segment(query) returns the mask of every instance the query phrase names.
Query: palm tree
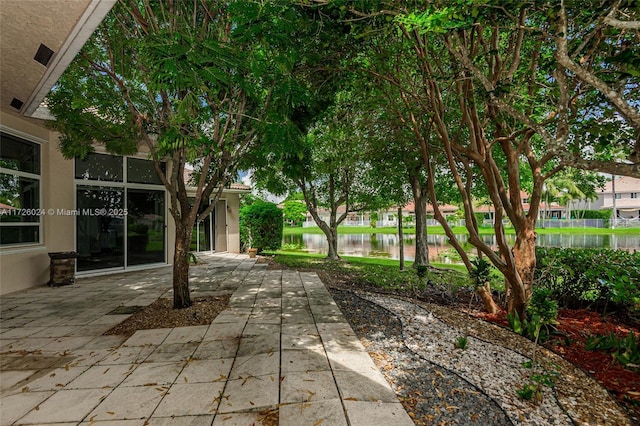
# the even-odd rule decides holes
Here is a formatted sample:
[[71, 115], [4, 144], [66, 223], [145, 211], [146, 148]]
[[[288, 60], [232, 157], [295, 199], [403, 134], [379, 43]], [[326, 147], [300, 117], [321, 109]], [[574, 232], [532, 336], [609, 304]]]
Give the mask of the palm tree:
[[[561, 204], [565, 205], [566, 213], [565, 212], [566, 218], [570, 218], [570, 213], [571, 209], [570, 204], [573, 201], [586, 199], [587, 195], [581, 189], [576, 182], [576, 178], [573, 171], [565, 171], [565, 172], [557, 174], [546, 181], [544, 186], [545, 210], [548, 209], [549, 200], [556, 201]], [[547, 215], [547, 211], [545, 211], [545, 219]]]

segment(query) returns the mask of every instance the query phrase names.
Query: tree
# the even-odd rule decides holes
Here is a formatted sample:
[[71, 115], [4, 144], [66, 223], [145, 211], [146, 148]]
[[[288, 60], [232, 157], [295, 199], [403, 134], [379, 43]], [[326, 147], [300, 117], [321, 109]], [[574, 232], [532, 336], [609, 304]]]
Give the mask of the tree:
[[[596, 190], [596, 186], [603, 187], [605, 177], [592, 172], [588, 172], [578, 169], [567, 168], [545, 181], [544, 192], [545, 207], [548, 208], [549, 202], [555, 201], [565, 206], [566, 212], [566, 218], [571, 218], [571, 205], [577, 201], [587, 200], [592, 201], [598, 198]], [[545, 212], [544, 218], [549, 218]]]
[[[372, 167], [365, 157], [363, 147], [365, 138], [361, 125], [366, 113], [358, 108], [355, 104], [358, 98], [353, 92], [341, 91], [336, 96], [336, 104], [328, 108], [310, 127], [297, 151], [292, 151], [292, 147], [287, 147], [277, 162], [266, 164], [255, 174], [262, 177], [263, 185], [273, 192], [280, 190], [298, 191], [302, 193], [309, 213], [326, 236], [328, 244], [327, 258], [333, 260], [339, 259], [337, 241], [338, 227], [347, 217], [349, 213], [373, 209], [378, 206], [379, 199], [374, 184], [376, 180], [372, 174]], [[326, 209], [329, 214], [327, 222], [320, 215], [320, 209]]]
[[283, 210], [284, 220], [293, 226], [302, 226], [302, 222], [304, 222], [306, 217], [307, 209], [305, 205], [304, 200], [290, 200], [284, 202]]
[[[377, 77], [393, 85], [405, 103], [409, 125], [422, 149], [430, 180], [434, 183], [438, 165], [446, 164], [462, 199], [470, 242], [505, 275], [509, 297], [509, 310], [522, 313], [531, 293], [535, 263], [535, 226], [544, 182], [570, 163], [568, 157], [600, 154], [605, 132], [596, 132], [598, 122], [609, 119], [609, 135], [618, 116], [632, 121], [632, 114], [616, 115], [616, 110], [594, 90], [585, 90], [581, 80], [567, 71], [554, 56], [555, 47], [562, 23], [548, 18], [559, 9], [546, 3], [496, 2], [372, 2], [363, 1], [355, 3], [331, 4], [344, 10], [353, 18], [355, 32], [362, 38], [376, 41], [380, 34], [392, 34], [389, 23], [393, 21], [403, 40], [393, 44], [398, 53], [369, 60], [389, 61], [399, 57], [389, 71]], [[478, 237], [472, 196], [483, 185], [496, 209], [495, 231], [499, 250], [497, 254]], [[430, 192], [436, 216], [470, 271], [471, 265], [440, 212], [434, 187]], [[577, 31], [587, 20], [585, 9], [577, 4], [569, 15], [574, 18], [572, 29]], [[512, 248], [506, 242], [502, 220], [505, 215], [516, 229], [516, 242]], [[633, 174], [633, 166], [596, 158], [591, 167], [613, 167]], [[637, 79], [625, 75], [617, 93], [630, 96]], [[609, 46], [618, 46], [615, 36], [634, 41], [636, 36], [617, 33], [601, 40]], [[624, 137], [617, 137], [617, 147], [630, 152], [632, 147]], [[602, 64], [615, 66], [605, 56], [605, 61], [597, 61], [592, 70], [605, 70]], [[524, 210], [522, 189], [529, 194], [529, 211]], [[567, 38], [579, 46], [582, 38], [574, 32]], [[587, 129], [586, 137], [576, 137]], [[598, 106], [596, 114], [589, 110]], [[420, 114], [412, 113], [418, 107]]]
[[[556, 47], [555, 57], [567, 76], [574, 75], [580, 82], [601, 95], [597, 102], [596, 119], [601, 126], [605, 123], [619, 126], [621, 117], [627, 126], [626, 132], [628, 139], [621, 144], [626, 156], [622, 161], [614, 156], [600, 158], [582, 150], [580, 140], [576, 140], [574, 149], [567, 151], [562, 145], [557, 146], [559, 154], [565, 163], [582, 169], [640, 177], [640, 115], [638, 89], [640, 78], [640, 9], [636, 0], [607, 2], [590, 1], [586, 3], [573, 4], [569, 8], [564, 0], [548, 10], [547, 14], [557, 17], [554, 34]], [[608, 125], [607, 132], [596, 132], [600, 148], [613, 146], [614, 150], [620, 147], [620, 141], [600, 140], [615, 132]], [[562, 87], [564, 79], [558, 80], [559, 89], [566, 96], [567, 88]]]
[[[60, 149], [66, 157], [83, 157], [94, 149], [94, 144], [102, 143], [110, 153], [126, 155], [146, 150], [170, 198], [169, 210], [176, 224], [175, 251], [173, 261], [174, 309], [191, 305], [188, 278], [188, 255], [194, 223], [206, 217], [216, 204], [224, 188], [234, 176], [240, 162], [259, 140], [258, 135], [278, 123], [277, 106], [286, 100], [286, 51], [275, 49], [275, 44], [287, 39], [280, 30], [291, 16], [275, 2], [264, 4], [252, 1], [160, 2], [149, 0], [120, 0], [66, 71], [49, 97], [49, 107], [57, 119], [52, 126], [61, 133]], [[196, 168], [192, 176], [193, 192], [188, 191], [184, 176], [187, 163]], [[201, 203], [212, 200], [207, 208], [201, 209]]]

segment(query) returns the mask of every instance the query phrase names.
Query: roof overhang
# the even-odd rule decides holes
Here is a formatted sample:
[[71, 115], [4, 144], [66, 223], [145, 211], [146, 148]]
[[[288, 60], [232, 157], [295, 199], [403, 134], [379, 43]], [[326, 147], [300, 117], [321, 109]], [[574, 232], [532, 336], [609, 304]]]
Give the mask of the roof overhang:
[[0, 107], [26, 116], [38, 118], [50, 118], [45, 111], [37, 111], [45, 97], [86, 42], [111, 9], [117, 0], [3, 0], [0, 4], [0, 74], [1, 78], [0, 93]]

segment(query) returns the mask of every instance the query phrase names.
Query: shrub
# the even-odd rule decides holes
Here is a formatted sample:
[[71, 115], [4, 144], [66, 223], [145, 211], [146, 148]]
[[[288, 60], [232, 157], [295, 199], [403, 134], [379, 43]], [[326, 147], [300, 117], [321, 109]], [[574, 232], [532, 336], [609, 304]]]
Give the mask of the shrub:
[[130, 233], [135, 233], [140, 235], [144, 235], [148, 234], [149, 227], [146, 224], [142, 223], [131, 223], [133, 224], [129, 224], [128, 229]]
[[553, 334], [559, 334], [555, 326], [558, 313], [558, 302], [550, 298], [551, 291], [547, 289], [536, 287], [534, 290], [526, 310], [526, 318], [520, 318], [517, 312], [507, 315], [508, 322], [513, 331], [535, 342], [544, 342]]
[[640, 309], [640, 253], [632, 253], [620, 250], [536, 248], [537, 264], [535, 274], [536, 281], [540, 285], [549, 290], [549, 296], [557, 301], [563, 306], [573, 308], [580, 308], [586, 305], [601, 308], [604, 312], [611, 304], [630, 312]]
[[611, 219], [612, 215], [612, 209], [606, 210], [571, 210], [571, 218], [574, 219], [578, 218], [579, 219], [600, 219], [607, 220]]
[[486, 283], [491, 281], [491, 276], [493, 268], [491, 264], [483, 258], [476, 258], [471, 261], [472, 265], [472, 269], [469, 274], [471, 279], [472, 279], [476, 288], [481, 287], [486, 285]]
[[636, 371], [640, 368], [640, 348], [638, 339], [631, 331], [628, 336], [619, 338], [613, 333], [607, 336], [600, 335], [594, 336], [590, 336], [587, 340], [585, 349], [593, 351], [598, 350], [610, 352], [615, 360], [626, 368]]
[[283, 230], [283, 213], [275, 204], [261, 201], [256, 202], [245, 206], [240, 209], [240, 235], [244, 248], [258, 248], [259, 252], [266, 250], [277, 250], [281, 247]]

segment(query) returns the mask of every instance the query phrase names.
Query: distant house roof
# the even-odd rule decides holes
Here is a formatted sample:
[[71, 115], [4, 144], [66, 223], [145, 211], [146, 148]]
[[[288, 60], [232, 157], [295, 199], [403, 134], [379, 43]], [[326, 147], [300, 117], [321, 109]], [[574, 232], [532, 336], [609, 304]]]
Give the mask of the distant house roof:
[[[615, 189], [616, 193], [630, 192], [640, 192], [640, 179], [626, 176], [622, 177], [615, 178]], [[600, 192], [600, 193], [605, 194], [609, 194], [613, 192], [613, 181], [608, 181]]]
[[[251, 187], [248, 185], [241, 183], [230, 183], [225, 190], [238, 191], [244, 192], [246, 191], [250, 191]], [[183, 175], [184, 181], [184, 182], [188, 184], [191, 178], [192, 172], [193, 174], [193, 169], [188, 169], [190, 168], [185, 167]]]
[[[449, 214], [457, 211], [458, 207], [454, 205], [446, 204], [442, 204], [438, 206], [440, 210], [443, 214]], [[408, 203], [403, 207], [403, 211], [409, 212], [411, 213], [415, 213], [415, 202], [412, 201]], [[434, 211], [433, 204], [427, 203], [426, 207], [427, 213], [433, 213]]]
[[2, 203], [0, 203], [0, 210], [6, 211], [11, 210], [15, 210], [16, 208], [12, 206]]

